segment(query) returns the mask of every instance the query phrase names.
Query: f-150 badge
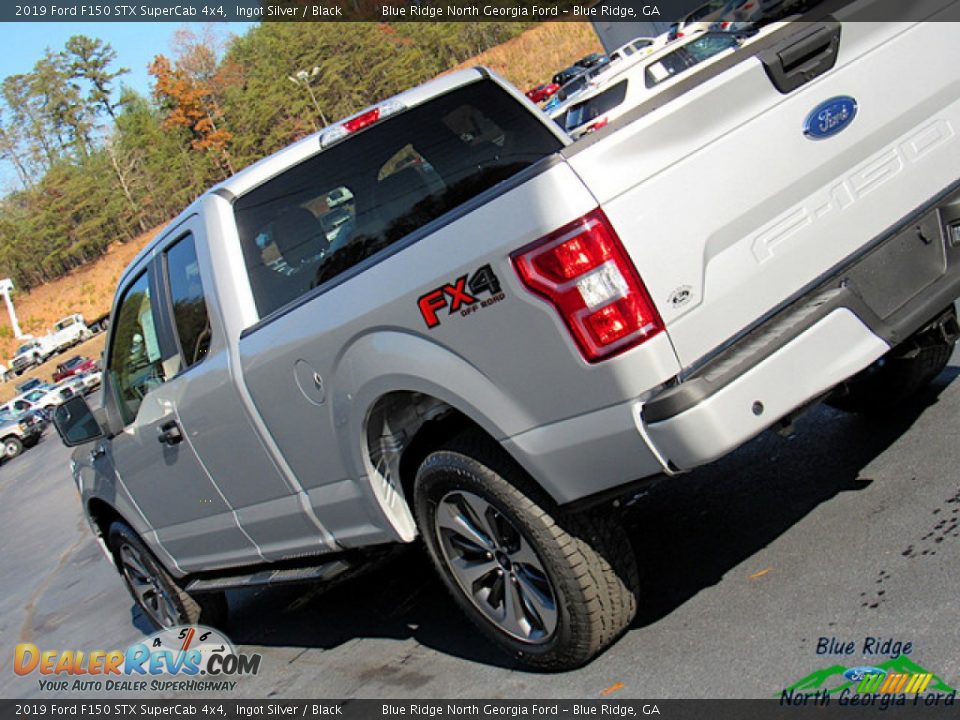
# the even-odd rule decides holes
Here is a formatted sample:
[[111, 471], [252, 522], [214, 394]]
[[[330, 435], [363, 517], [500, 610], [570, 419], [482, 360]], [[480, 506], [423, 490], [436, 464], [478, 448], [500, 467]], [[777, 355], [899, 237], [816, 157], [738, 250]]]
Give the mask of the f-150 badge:
[[837, 134], [845, 129], [854, 119], [858, 110], [858, 104], [854, 98], [847, 96], [839, 96], [830, 99], [820, 104], [809, 113], [804, 123], [803, 132], [809, 138], [815, 140], [825, 139]]

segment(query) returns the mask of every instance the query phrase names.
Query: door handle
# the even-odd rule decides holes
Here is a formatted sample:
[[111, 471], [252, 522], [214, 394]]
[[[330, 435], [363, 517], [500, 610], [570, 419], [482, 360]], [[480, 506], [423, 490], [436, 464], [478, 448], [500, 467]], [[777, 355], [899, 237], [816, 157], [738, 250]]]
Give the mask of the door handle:
[[158, 442], [171, 446], [178, 444], [184, 439], [180, 428], [176, 421], [169, 421], [159, 426], [158, 431]]

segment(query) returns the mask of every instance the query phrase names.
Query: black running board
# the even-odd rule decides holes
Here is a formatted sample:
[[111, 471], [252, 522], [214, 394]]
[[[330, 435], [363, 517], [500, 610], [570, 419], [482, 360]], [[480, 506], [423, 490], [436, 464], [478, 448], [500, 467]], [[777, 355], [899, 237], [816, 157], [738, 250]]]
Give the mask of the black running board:
[[355, 566], [342, 559], [336, 559], [319, 565], [281, 569], [261, 569], [253, 573], [214, 577], [198, 578], [191, 581], [184, 589], [189, 593], [211, 592], [258, 586], [291, 583], [325, 582], [337, 577]]

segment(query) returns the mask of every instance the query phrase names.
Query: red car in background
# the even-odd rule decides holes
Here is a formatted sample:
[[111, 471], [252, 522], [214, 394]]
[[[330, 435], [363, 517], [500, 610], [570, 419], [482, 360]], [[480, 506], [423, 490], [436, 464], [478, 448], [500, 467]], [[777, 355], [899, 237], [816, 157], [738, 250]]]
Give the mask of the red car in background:
[[532, 101], [536, 103], [542, 102], [548, 99], [560, 89], [560, 85], [555, 83], [544, 83], [546, 84], [541, 84], [527, 91], [526, 96]]
[[82, 356], [75, 356], [57, 365], [56, 371], [53, 375], [54, 382], [59, 382], [73, 376], [91, 372], [98, 370], [98, 366], [96, 361]]

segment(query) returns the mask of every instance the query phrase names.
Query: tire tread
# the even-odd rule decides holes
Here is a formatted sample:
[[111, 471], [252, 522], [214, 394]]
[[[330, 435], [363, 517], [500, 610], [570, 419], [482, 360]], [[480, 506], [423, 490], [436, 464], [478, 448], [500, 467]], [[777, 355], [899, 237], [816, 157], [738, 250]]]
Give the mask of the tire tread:
[[[527, 666], [554, 671], [579, 667], [602, 651], [626, 630], [637, 612], [638, 572], [628, 538], [618, 522], [583, 513], [564, 513], [492, 439], [476, 431], [466, 431], [426, 457], [418, 474], [418, 487], [421, 475], [438, 466], [463, 475], [483, 475], [484, 470], [493, 473], [499, 481], [496, 488], [515, 512], [523, 516], [528, 526], [536, 529], [537, 541], [551, 546], [559, 556], [560, 577], [553, 577], [558, 593], [580, 599], [569, 610], [569, 642], [546, 653], [520, 651], [516, 653]], [[487, 620], [478, 614], [449, 580], [446, 585], [473, 622], [499, 645], [514, 649]], [[431, 556], [441, 575], [447, 573], [432, 546]], [[421, 527], [422, 534], [426, 537], [429, 531]]]

